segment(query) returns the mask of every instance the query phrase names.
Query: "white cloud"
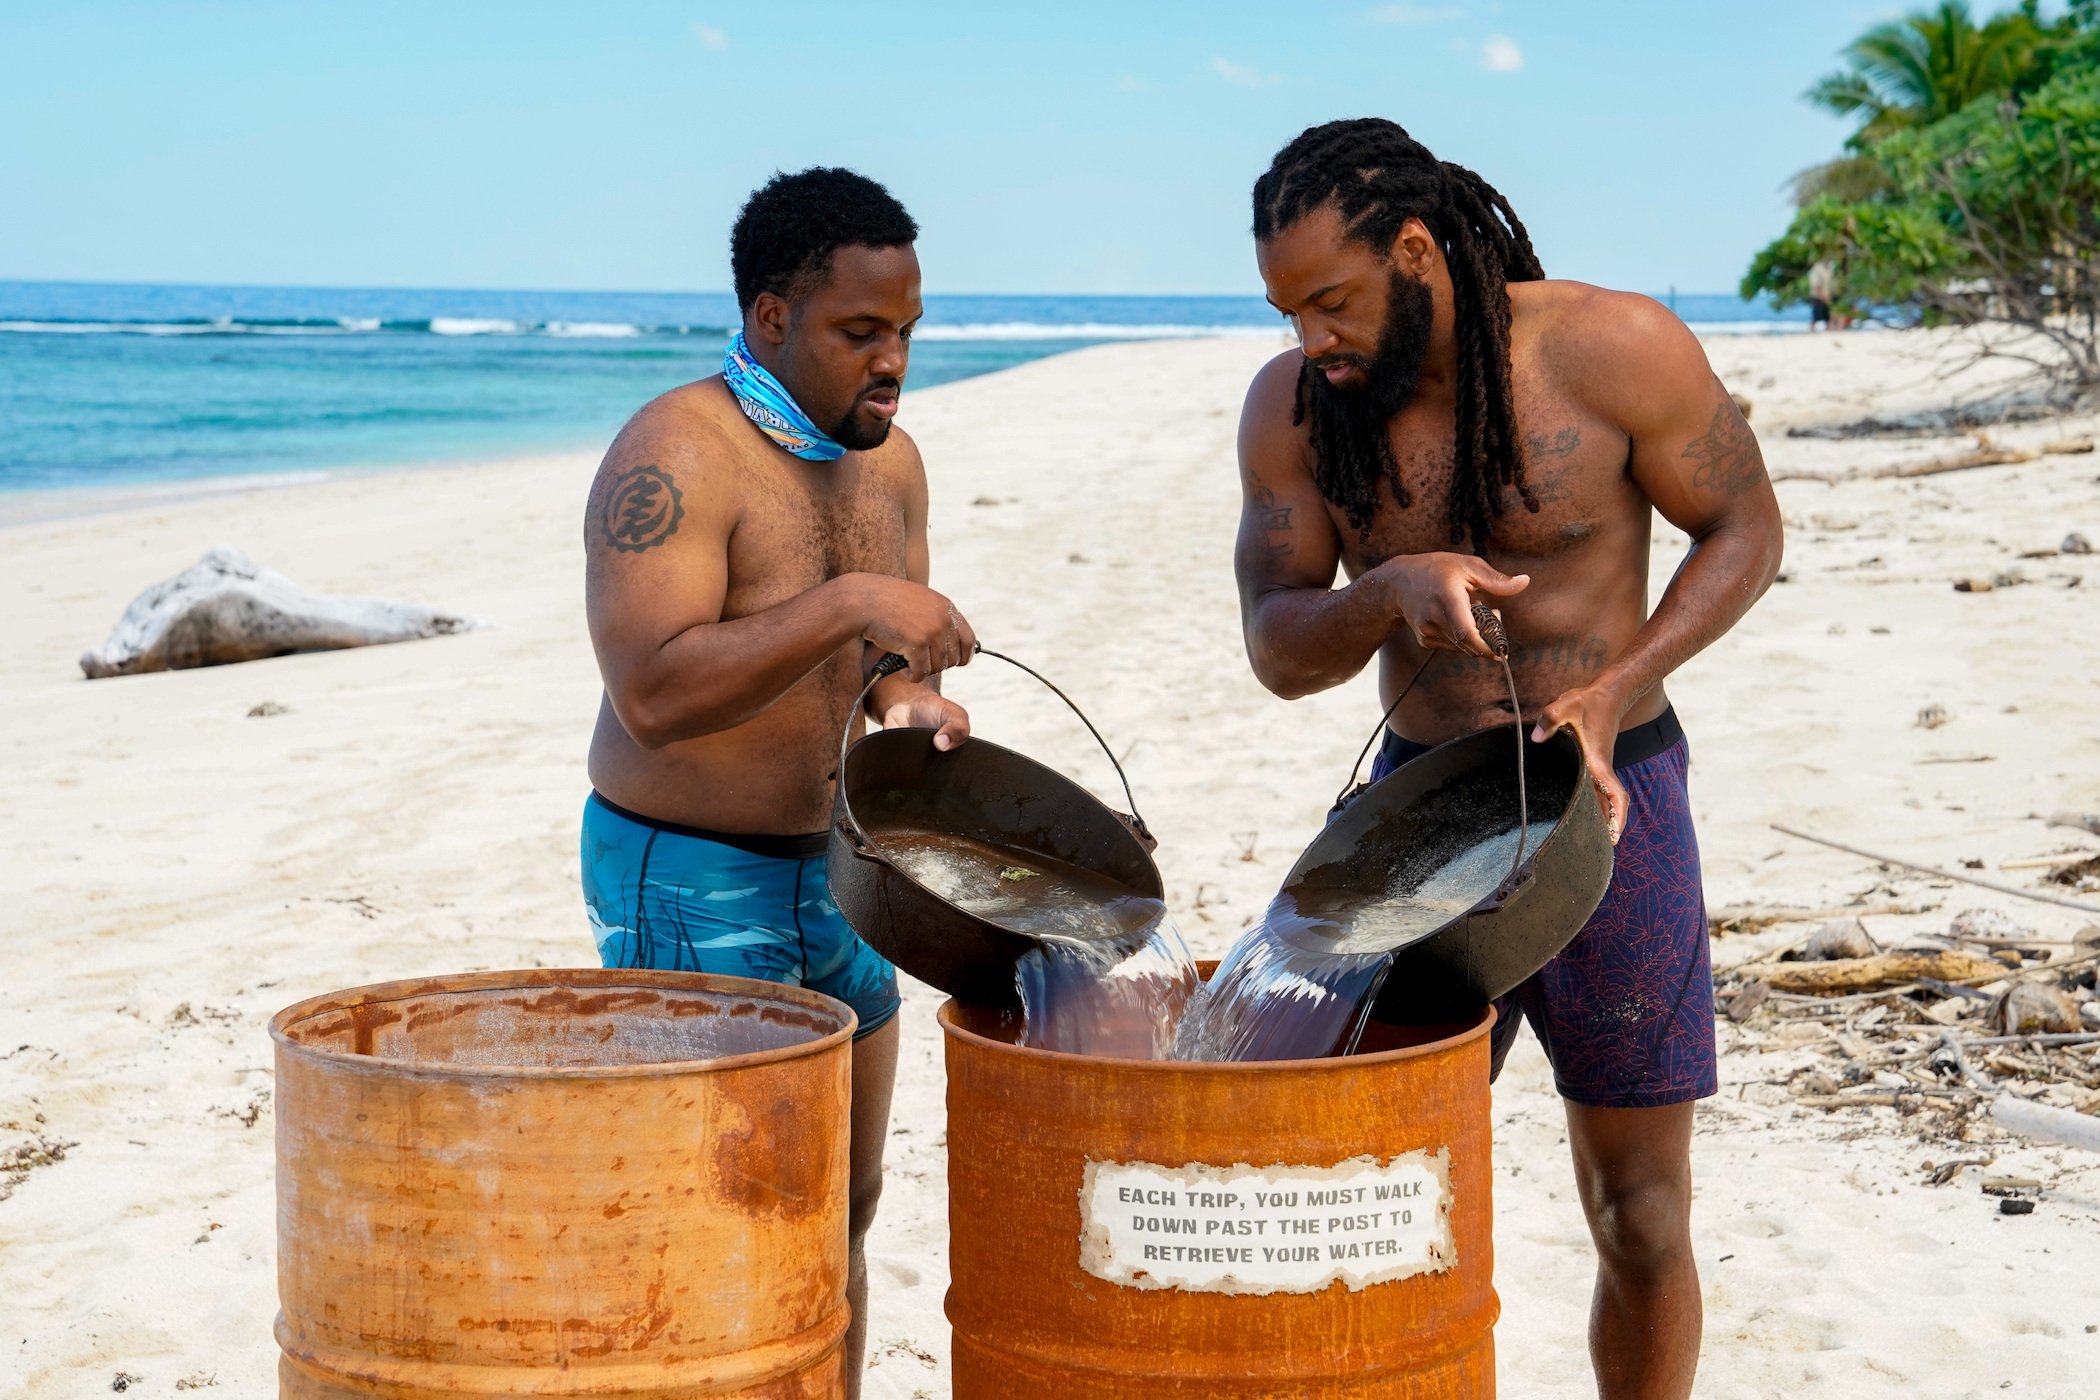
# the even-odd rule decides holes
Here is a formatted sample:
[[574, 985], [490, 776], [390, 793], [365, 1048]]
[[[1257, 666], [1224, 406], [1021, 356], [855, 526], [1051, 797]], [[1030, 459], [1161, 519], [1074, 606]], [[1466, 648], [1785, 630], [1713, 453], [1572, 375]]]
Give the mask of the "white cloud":
[[1429, 5], [1410, 3], [1394, 3], [1383, 5], [1369, 15], [1373, 23], [1402, 25], [1436, 24], [1450, 22], [1463, 17], [1464, 9], [1462, 5]]
[[1147, 85], [1138, 77], [1126, 74], [1119, 81], [1117, 86], [1120, 91], [1133, 93], [1147, 91]]
[[718, 51], [726, 50], [729, 46], [729, 39], [725, 32], [719, 28], [703, 23], [695, 23], [692, 27], [693, 32], [703, 46], [709, 50]]
[[1251, 67], [1237, 63], [1220, 56], [1214, 56], [1211, 64], [1219, 76], [1228, 83], [1250, 88], [1262, 88], [1274, 85], [1281, 81], [1280, 76], [1262, 73]]
[[1493, 35], [1486, 40], [1481, 49], [1483, 67], [1489, 72], [1512, 73], [1521, 70], [1525, 64], [1525, 57], [1517, 43], [1507, 35]]

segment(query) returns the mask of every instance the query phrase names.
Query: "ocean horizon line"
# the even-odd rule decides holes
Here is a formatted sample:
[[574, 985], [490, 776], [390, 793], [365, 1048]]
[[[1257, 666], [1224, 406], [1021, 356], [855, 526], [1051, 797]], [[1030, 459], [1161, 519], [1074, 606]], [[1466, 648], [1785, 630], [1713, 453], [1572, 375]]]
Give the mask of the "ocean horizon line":
[[[731, 288], [605, 288], [386, 283], [156, 281], [151, 279], [0, 276], [0, 296], [10, 287], [168, 289], [215, 291], [441, 294], [448, 293], [541, 296], [680, 297], [732, 297]], [[1171, 300], [1262, 300], [1260, 293], [1249, 291], [1200, 292], [994, 291], [972, 290], [928, 292], [928, 298], [1036, 299], [1074, 299], [1116, 301]], [[1734, 291], [1676, 289], [1677, 297], [1742, 300]], [[1625, 287], [1660, 301], [1674, 294], [1668, 287], [1658, 292]], [[1587, 281], [1582, 277], [1556, 280]]]
[[[65, 334], [342, 336], [362, 334], [513, 335], [579, 338], [728, 337], [743, 321], [731, 292], [565, 292], [494, 288], [309, 287], [292, 285], [0, 280], [0, 334]], [[1033, 340], [1137, 338], [1270, 331], [1284, 322], [1267, 300], [1256, 294], [934, 293], [925, 294], [922, 339]], [[1653, 296], [1692, 326], [1718, 329], [1806, 323], [1806, 314], [1725, 293], [1664, 291]]]
[[[742, 316], [730, 293], [553, 293], [490, 289], [328, 289], [242, 285], [0, 281], [0, 418], [12, 429], [0, 446], [0, 491], [13, 492], [508, 456], [608, 440], [634, 408], [668, 389], [713, 373]], [[911, 379], [920, 390], [1093, 344], [1212, 336], [1289, 344], [1287, 323], [1260, 297], [929, 294], [914, 342]], [[1713, 335], [1806, 331], [1807, 319], [1731, 296], [1676, 294], [1673, 308], [1694, 330]]]

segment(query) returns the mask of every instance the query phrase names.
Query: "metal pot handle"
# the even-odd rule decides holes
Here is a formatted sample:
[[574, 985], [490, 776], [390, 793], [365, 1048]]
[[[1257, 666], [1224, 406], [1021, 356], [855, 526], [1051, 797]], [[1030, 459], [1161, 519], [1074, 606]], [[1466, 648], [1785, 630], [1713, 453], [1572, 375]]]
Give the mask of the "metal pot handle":
[[1081, 721], [1103, 750], [1124, 788], [1129, 809], [1128, 824], [1149, 850], [1156, 848], [1157, 843], [1138, 810], [1128, 778], [1109, 745], [1088, 717], [1064, 691], [1037, 671], [1011, 657], [984, 647], [979, 643], [976, 649], [979, 654], [997, 658], [1023, 671], [1037, 680], [1061, 699]]
[[[868, 695], [881, 679], [907, 668], [909, 663], [897, 653], [885, 653], [877, 662], [846, 719], [842, 734], [837, 775], [845, 832], [862, 858], [883, 863], [852, 811], [845, 785], [846, 758], [850, 745], [854, 717], [864, 709]], [[1091, 720], [1064, 691], [1032, 668], [1007, 655], [979, 645], [975, 647], [976, 653], [1000, 659], [1032, 676], [1059, 697], [1083, 723], [1102, 748], [1124, 788], [1131, 813], [1125, 820], [1149, 851], [1158, 845], [1137, 808], [1131, 786], [1119, 761]]]
[[[1525, 741], [1520, 699], [1507, 663], [1509, 645], [1499, 616], [1477, 601], [1472, 606], [1473, 619], [1485, 638], [1496, 647], [1504, 660], [1505, 675], [1509, 680], [1513, 727], [1517, 744], [1517, 788], [1519, 804], [1518, 838], [1509, 871], [1491, 898], [1490, 908], [1499, 908], [1529, 881], [1523, 878], [1523, 865], [1529, 828], [1528, 792], [1524, 759]], [[1440, 653], [1431, 650], [1388, 708], [1352, 765], [1348, 781], [1330, 808], [1330, 816], [1343, 810], [1368, 784], [1357, 784], [1356, 775], [1373, 746], [1379, 742], [1392, 715]]]
[[1431, 651], [1383, 714], [1351, 767], [1348, 779], [1330, 807], [1330, 816], [1343, 810], [1368, 784], [1358, 784], [1357, 775], [1365, 759], [1379, 742], [1391, 717], [1440, 653]]
[[877, 683], [888, 676], [908, 668], [909, 663], [905, 657], [894, 652], [882, 655], [871, 670], [869, 677], [849, 711], [842, 730], [838, 764], [835, 775], [842, 819], [841, 829], [852, 844], [854, 854], [861, 859], [884, 865], [890, 863], [879, 854], [853, 814], [845, 782], [846, 760], [852, 737], [855, 717], [863, 712], [869, 694]]

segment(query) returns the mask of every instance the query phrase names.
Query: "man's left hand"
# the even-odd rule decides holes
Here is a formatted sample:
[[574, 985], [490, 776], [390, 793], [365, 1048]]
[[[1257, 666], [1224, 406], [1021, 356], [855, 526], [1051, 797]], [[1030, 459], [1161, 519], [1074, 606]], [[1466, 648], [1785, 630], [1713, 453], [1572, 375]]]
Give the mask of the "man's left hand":
[[1586, 768], [1603, 811], [1610, 841], [1616, 845], [1623, 831], [1629, 798], [1612, 765], [1613, 749], [1626, 704], [1601, 687], [1589, 686], [1567, 690], [1542, 711], [1533, 732], [1533, 742], [1542, 742], [1561, 729], [1571, 730], [1580, 744]]
[[960, 705], [929, 688], [919, 687], [907, 697], [892, 704], [882, 713], [883, 728], [919, 728], [936, 730], [934, 746], [941, 751], [952, 750], [968, 737], [970, 730], [968, 714]]

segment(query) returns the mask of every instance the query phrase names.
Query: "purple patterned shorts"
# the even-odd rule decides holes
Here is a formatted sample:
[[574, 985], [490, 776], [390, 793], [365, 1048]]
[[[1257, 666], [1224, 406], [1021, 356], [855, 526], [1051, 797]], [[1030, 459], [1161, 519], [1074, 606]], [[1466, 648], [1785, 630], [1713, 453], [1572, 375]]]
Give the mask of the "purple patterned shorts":
[[[1517, 1035], [1519, 1007], [1546, 1051], [1559, 1093], [1572, 1102], [1598, 1107], [1639, 1108], [1685, 1103], [1718, 1092], [1715, 1023], [1707, 924], [1698, 851], [1688, 803], [1688, 746], [1672, 710], [1655, 721], [1620, 733], [1615, 746], [1615, 769], [1630, 799], [1626, 827], [1615, 850], [1612, 882], [1599, 907], [1567, 947], [1537, 974], [1496, 1003], [1499, 1018], [1493, 1033], [1493, 1072], [1497, 1074]], [[1373, 770], [1374, 781], [1429, 749], [1388, 733]]]

